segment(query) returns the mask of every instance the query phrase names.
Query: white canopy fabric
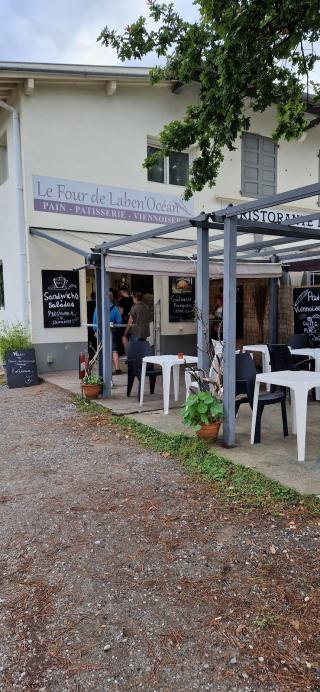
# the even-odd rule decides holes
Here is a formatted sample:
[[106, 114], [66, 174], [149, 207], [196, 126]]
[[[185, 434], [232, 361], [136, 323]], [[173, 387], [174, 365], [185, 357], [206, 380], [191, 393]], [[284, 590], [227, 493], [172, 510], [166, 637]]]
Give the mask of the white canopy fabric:
[[[119, 272], [135, 274], [156, 275], [161, 276], [180, 275], [195, 276], [197, 272], [197, 260], [176, 259], [140, 256], [136, 256], [121, 254], [110, 254], [105, 256], [105, 266], [107, 271], [112, 272]], [[269, 263], [245, 263], [237, 262], [237, 276], [240, 278], [261, 278], [265, 277], [272, 278], [276, 278], [282, 276], [282, 270], [281, 265]], [[210, 262], [209, 269], [210, 279], [223, 277], [224, 269], [222, 263]]]

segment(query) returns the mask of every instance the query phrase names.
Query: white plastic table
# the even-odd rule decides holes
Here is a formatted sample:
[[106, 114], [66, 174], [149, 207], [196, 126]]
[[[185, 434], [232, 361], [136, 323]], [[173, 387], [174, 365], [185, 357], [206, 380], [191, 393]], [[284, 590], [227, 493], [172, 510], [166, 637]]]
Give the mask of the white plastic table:
[[260, 388], [260, 383], [271, 384], [290, 388], [291, 392], [292, 422], [292, 432], [297, 435], [297, 441], [298, 461], [304, 461], [305, 457], [305, 442], [307, 413], [308, 391], [313, 388], [320, 386], [320, 373], [315, 373], [308, 371], [292, 371], [288, 370], [268, 373], [263, 373], [256, 376], [253, 405], [251, 433], [251, 444], [254, 444], [254, 440], [258, 400]]
[[[315, 360], [315, 371], [320, 373], [320, 348], [302, 348], [294, 349], [290, 348], [290, 350], [293, 355], [297, 355], [306, 356]], [[320, 389], [318, 386], [316, 389], [316, 400], [320, 401]]]
[[173, 369], [174, 393], [175, 402], [178, 400], [179, 392], [179, 382], [180, 366], [186, 364], [197, 364], [197, 357], [191, 356], [186, 356], [182, 359], [180, 359], [175, 355], [159, 355], [155, 356], [147, 356], [143, 358], [142, 365], [140, 391], [140, 407], [143, 404], [145, 380], [147, 364], [149, 363], [160, 366], [162, 367], [163, 385], [163, 402], [164, 414], [168, 414], [169, 410], [170, 387], [171, 369]]

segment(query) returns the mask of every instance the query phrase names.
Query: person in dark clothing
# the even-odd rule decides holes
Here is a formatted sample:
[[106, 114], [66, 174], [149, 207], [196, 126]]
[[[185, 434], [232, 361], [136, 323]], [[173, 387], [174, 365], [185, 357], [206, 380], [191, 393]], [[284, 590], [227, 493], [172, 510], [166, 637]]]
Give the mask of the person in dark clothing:
[[129, 290], [128, 286], [124, 285], [120, 289], [120, 298], [118, 303], [118, 307], [124, 324], [128, 323], [129, 314], [131, 309], [133, 306], [133, 298], [129, 294]]
[[[119, 292], [120, 296], [118, 306], [119, 311], [122, 317], [122, 321], [124, 325], [128, 324], [129, 315], [134, 303], [132, 296], [129, 295], [129, 289], [127, 285], [122, 285]], [[122, 334], [122, 344], [125, 352], [126, 352], [127, 340], [125, 336], [125, 328]]]
[[142, 302], [143, 294], [139, 292], [136, 292], [133, 299], [134, 303], [133, 307], [131, 308], [128, 320], [128, 324], [125, 332], [125, 336], [128, 336], [130, 340], [146, 340], [150, 335], [150, 314], [148, 306]]
[[[110, 304], [110, 322], [112, 337], [112, 353], [113, 361], [115, 368], [116, 374], [121, 374], [121, 371], [119, 367], [119, 334], [116, 328], [112, 331], [112, 325], [122, 325], [122, 318], [117, 306], [114, 305], [113, 300], [113, 294], [110, 290], [109, 294]], [[92, 322], [94, 326], [95, 334], [97, 330], [97, 309], [95, 309]]]

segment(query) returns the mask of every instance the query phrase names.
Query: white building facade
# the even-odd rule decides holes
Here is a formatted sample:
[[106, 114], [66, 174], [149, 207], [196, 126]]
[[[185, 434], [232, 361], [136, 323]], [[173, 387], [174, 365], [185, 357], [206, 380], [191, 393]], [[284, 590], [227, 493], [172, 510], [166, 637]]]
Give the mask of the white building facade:
[[[88, 348], [88, 303], [94, 299], [94, 280], [90, 271], [79, 271], [79, 293], [80, 319], [69, 325], [45, 325], [43, 272], [53, 271], [57, 277], [52, 289], [53, 296], [63, 272], [73, 270], [84, 263], [79, 253], [29, 234], [32, 228], [41, 230], [55, 239], [86, 251], [105, 239], [134, 233], [234, 203], [316, 182], [319, 178], [319, 127], [311, 129], [305, 141], [275, 144], [271, 140], [275, 114], [272, 108], [263, 114], [252, 114], [251, 130], [237, 140], [235, 151], [227, 152], [215, 187], [196, 194], [188, 204], [182, 198], [189, 163], [197, 153], [196, 148], [181, 154], [175, 152], [149, 173], [141, 166], [149, 147], [157, 147], [159, 134], [165, 123], [182, 117], [188, 104], [197, 99], [198, 87], [194, 85], [173, 91], [171, 82], [151, 87], [147, 69], [141, 68], [117, 68], [0, 63], [0, 320], [28, 322], [40, 370], [77, 368], [79, 352]], [[155, 276], [153, 281], [154, 303], [160, 307], [155, 318], [162, 352], [195, 351], [195, 326], [192, 320], [171, 320], [169, 306], [170, 283], [167, 276]], [[260, 219], [272, 221], [318, 210], [318, 200], [313, 198], [298, 206], [260, 212]], [[132, 275], [128, 265], [124, 271], [113, 272], [115, 288], [124, 279], [134, 287], [149, 292], [149, 283]], [[190, 231], [175, 233], [175, 240], [191, 238]], [[221, 265], [216, 276], [224, 275]]]

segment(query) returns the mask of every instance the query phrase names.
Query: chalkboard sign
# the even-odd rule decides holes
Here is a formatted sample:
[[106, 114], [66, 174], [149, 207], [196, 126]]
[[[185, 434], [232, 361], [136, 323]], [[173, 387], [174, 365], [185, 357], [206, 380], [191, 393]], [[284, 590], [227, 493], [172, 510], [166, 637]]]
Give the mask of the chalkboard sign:
[[310, 346], [319, 347], [320, 345], [320, 287], [304, 287], [294, 289], [293, 295], [294, 305], [294, 331], [298, 334], [305, 334], [309, 337]]
[[195, 282], [193, 277], [183, 277], [169, 276], [169, 322], [180, 322], [191, 321], [195, 319], [195, 314], [194, 310], [195, 302]]
[[80, 327], [80, 304], [79, 281], [79, 275], [78, 271], [66, 271], [42, 270], [42, 282], [43, 304], [44, 326], [46, 328]]
[[15, 388], [33, 386], [39, 383], [36, 363], [35, 350], [31, 348], [26, 350], [8, 351], [6, 355], [6, 367], [7, 383], [10, 388]]

